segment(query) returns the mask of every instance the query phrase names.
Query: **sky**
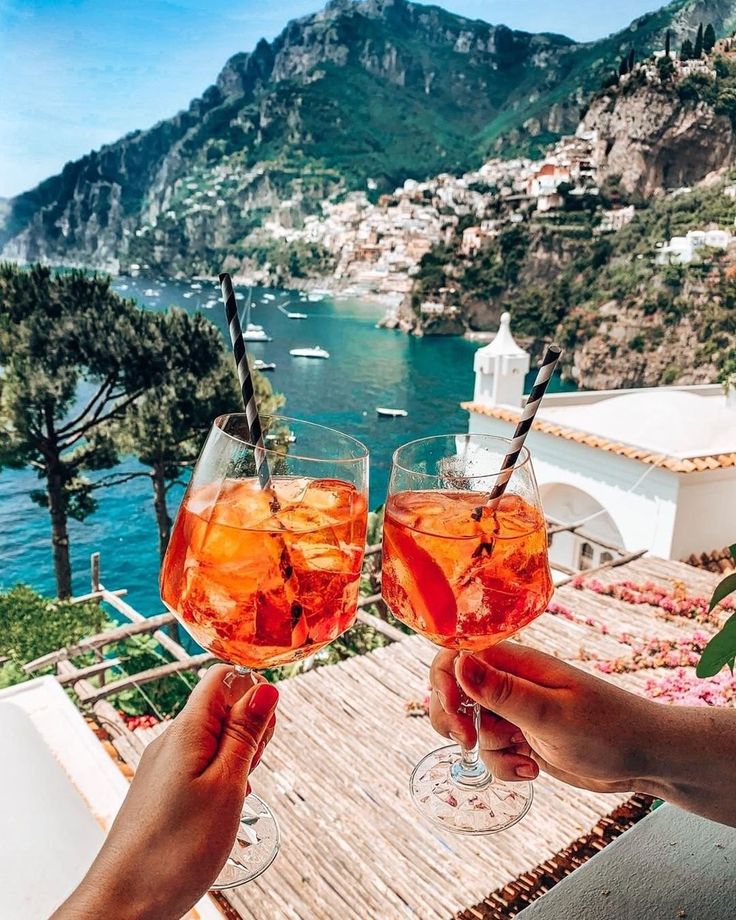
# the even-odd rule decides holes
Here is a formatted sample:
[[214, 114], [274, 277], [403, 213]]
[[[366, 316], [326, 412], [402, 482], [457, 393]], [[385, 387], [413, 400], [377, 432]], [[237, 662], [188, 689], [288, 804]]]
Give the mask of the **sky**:
[[[234, 53], [251, 50], [260, 37], [274, 38], [289, 20], [319, 10], [324, 0], [171, 0], [0, 0], [0, 197], [12, 196], [59, 172], [65, 163], [139, 128], [145, 128], [176, 113], [213, 83], [226, 60]], [[662, 4], [655, 0], [612, 0], [603, 4], [573, 0], [444, 0], [439, 4], [458, 14], [529, 31], [551, 31], [590, 41], [622, 28], [637, 16]]]

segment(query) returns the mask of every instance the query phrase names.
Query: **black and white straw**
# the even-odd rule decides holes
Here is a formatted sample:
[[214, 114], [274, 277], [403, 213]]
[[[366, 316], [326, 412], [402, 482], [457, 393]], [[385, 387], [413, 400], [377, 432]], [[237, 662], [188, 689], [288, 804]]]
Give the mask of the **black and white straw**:
[[262, 430], [246, 348], [238, 315], [237, 303], [229, 273], [220, 273], [219, 278], [224, 306], [243, 399], [250, 442], [253, 446], [257, 474], [262, 489], [273, 492], [270, 470], [262, 434]]
[[[534, 384], [512, 438], [509, 450], [504, 459], [495, 485], [488, 498], [486, 506], [493, 506], [502, 496], [511, 477], [527, 436], [560, 356], [562, 350], [554, 344], [547, 347]], [[482, 514], [482, 508], [478, 508], [474, 513], [474, 517], [479, 521]]]

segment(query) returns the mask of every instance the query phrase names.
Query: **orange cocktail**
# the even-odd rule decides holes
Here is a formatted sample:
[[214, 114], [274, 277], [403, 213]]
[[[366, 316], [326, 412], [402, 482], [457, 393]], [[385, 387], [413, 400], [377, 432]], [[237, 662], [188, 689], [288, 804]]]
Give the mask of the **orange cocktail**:
[[[189, 490], [180, 509], [162, 571], [162, 598], [199, 644], [227, 662], [256, 669], [282, 665], [318, 651], [350, 627], [355, 617], [366, 530], [366, 497], [351, 483], [334, 479], [311, 479], [303, 477], [274, 477], [273, 492], [263, 492], [256, 477], [212, 482]], [[275, 494], [279, 510], [271, 510]]]
[[[384, 520], [382, 594], [394, 616], [437, 645], [462, 653], [482, 651], [511, 636], [544, 612], [552, 593], [545, 522], [529, 452], [517, 443], [477, 432], [429, 437], [405, 444], [394, 453]], [[521, 819], [530, 806], [534, 791], [529, 783], [504, 783], [492, 777], [480, 758], [481, 704], [465, 702], [458, 711], [472, 713], [473, 746], [447, 745], [426, 755], [416, 766], [409, 781], [412, 799], [425, 816], [444, 829], [463, 834], [489, 834], [505, 829]], [[444, 668], [453, 668], [452, 656], [444, 656]]]
[[[382, 592], [385, 599], [395, 616], [436, 644], [449, 648], [475, 651], [484, 649], [514, 634], [542, 612], [552, 592], [545, 523], [541, 510], [514, 494], [504, 495], [493, 508], [486, 506], [487, 495], [471, 491], [418, 490], [394, 493], [387, 501], [384, 525]], [[475, 508], [483, 508], [478, 521], [474, 515]]]

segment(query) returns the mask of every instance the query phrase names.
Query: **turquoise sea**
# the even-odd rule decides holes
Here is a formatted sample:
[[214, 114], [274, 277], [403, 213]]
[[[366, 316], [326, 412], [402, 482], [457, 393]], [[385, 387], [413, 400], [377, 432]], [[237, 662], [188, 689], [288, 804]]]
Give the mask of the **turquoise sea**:
[[[382, 307], [355, 300], [326, 297], [312, 301], [297, 292], [255, 288], [250, 322], [260, 324], [273, 339], [271, 343], [248, 343], [252, 356], [278, 365], [269, 376], [275, 389], [287, 395], [285, 413], [340, 429], [363, 441], [371, 450], [371, 508], [383, 503], [393, 450], [402, 442], [427, 435], [466, 430], [467, 417], [458, 404], [473, 395], [473, 354], [478, 345], [459, 338], [429, 337], [420, 339], [395, 331], [375, 328], [383, 313]], [[128, 601], [147, 615], [159, 612], [157, 540], [150, 483], [144, 478], [98, 492], [99, 508], [82, 523], [69, 523], [75, 594], [89, 591], [89, 553], [101, 552], [102, 580], [108, 588], [128, 588]], [[54, 589], [48, 514], [30, 501], [29, 492], [41, 485], [32, 470], [0, 471], [0, 588], [23, 582], [51, 595]], [[209, 282], [201, 282], [202, 290], [193, 290], [189, 284], [120, 277], [113, 283], [118, 292], [158, 311], [174, 304], [192, 312], [200, 308], [227, 334], [217, 289]], [[289, 355], [290, 348], [319, 345], [331, 352], [329, 360], [296, 359]], [[408, 417], [383, 420], [376, 415], [377, 406], [404, 408]], [[288, 319], [277, 306], [309, 315], [305, 320]], [[171, 492], [172, 513], [181, 497], [181, 491]], [[120, 469], [135, 469], [135, 462], [127, 459]], [[244, 297], [239, 302], [244, 308], [247, 289], [236, 288]]]

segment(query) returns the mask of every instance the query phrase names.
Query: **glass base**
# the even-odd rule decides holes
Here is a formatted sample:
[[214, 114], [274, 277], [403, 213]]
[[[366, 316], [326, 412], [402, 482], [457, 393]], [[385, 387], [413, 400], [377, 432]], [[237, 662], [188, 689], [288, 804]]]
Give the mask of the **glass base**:
[[419, 811], [434, 824], [450, 832], [471, 835], [485, 835], [505, 830], [520, 821], [531, 807], [533, 796], [532, 784], [528, 782], [506, 783], [492, 778], [484, 769], [482, 774], [462, 783], [457, 767], [463, 756], [458, 745], [448, 745], [430, 753], [417, 764], [410, 778], [410, 794]]
[[280, 848], [280, 834], [279, 827], [274, 815], [265, 803], [252, 793], [245, 798], [236, 840], [231, 853], [211, 889], [217, 891], [230, 889], [244, 884], [258, 877], [272, 864]]

